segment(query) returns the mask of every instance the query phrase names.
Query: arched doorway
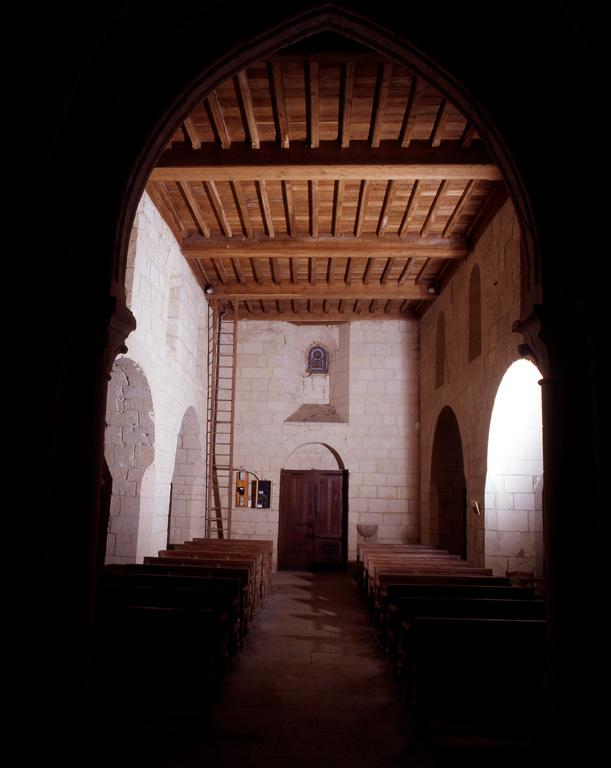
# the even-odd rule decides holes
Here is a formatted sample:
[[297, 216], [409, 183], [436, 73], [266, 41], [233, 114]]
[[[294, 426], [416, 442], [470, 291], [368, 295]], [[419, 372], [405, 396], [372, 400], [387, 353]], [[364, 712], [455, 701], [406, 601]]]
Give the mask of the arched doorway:
[[171, 484], [170, 505], [168, 520], [168, 543], [180, 543], [194, 536], [203, 536], [205, 531], [205, 499], [204, 476], [205, 472], [204, 449], [199, 421], [194, 408], [190, 407], [185, 412], [177, 439], [175, 465]]
[[105, 442], [105, 457], [108, 473], [112, 479], [112, 486], [106, 544], [106, 563], [135, 562], [138, 556], [138, 544], [143, 522], [152, 520], [154, 515], [154, 495], [151, 491], [154, 483], [155, 429], [152, 395], [145, 375], [141, 368], [129, 358], [121, 358], [114, 363], [108, 390]]
[[348, 473], [339, 454], [328, 445], [320, 443], [306, 443], [294, 450], [287, 459], [285, 468], [281, 470], [278, 545], [278, 568], [290, 570], [344, 569], [347, 562]]
[[437, 520], [439, 546], [454, 554], [459, 554], [462, 559], [466, 558], [466, 484], [462, 443], [457, 419], [452, 409], [446, 405], [441, 411], [436, 426], [432, 453], [430, 502], [431, 518]]
[[542, 509], [543, 473], [541, 390], [539, 384], [541, 374], [536, 366], [525, 360], [519, 360], [511, 365], [505, 374], [498, 389], [491, 418], [488, 445], [487, 472], [485, 488], [485, 562], [496, 574], [503, 575], [508, 571], [525, 571], [541, 577], [543, 568]]

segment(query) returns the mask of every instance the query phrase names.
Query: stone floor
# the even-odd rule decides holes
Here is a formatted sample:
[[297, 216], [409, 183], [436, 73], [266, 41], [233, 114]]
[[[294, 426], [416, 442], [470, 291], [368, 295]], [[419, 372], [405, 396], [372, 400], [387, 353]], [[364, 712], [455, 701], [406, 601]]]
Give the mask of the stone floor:
[[224, 681], [219, 700], [208, 713], [177, 713], [161, 722], [130, 722], [129, 708], [121, 724], [122, 736], [109, 727], [109, 742], [98, 743], [96, 767], [138, 766], [172, 768], [254, 766], [304, 768], [388, 768], [415, 764], [406, 760], [406, 711], [363, 611], [353, 580], [347, 574], [314, 574], [303, 572], [280, 572], [274, 575], [272, 588], [256, 618], [233, 671]]

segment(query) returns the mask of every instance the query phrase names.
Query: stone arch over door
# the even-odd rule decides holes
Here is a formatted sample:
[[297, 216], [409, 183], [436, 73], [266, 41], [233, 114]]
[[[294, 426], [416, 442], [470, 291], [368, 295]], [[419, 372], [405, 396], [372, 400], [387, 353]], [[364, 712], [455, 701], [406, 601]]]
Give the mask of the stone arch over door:
[[446, 405], [439, 414], [434, 435], [431, 464], [430, 503], [431, 526], [435, 539], [440, 546], [454, 554], [459, 554], [464, 560], [466, 556], [466, 481], [465, 477], [463, 449], [459, 426], [454, 411]]
[[205, 529], [205, 455], [201, 429], [197, 413], [193, 407], [189, 407], [183, 417], [177, 438], [176, 455], [171, 487], [168, 533], [168, 543], [180, 543], [195, 536], [203, 536]]
[[139, 535], [150, 525], [154, 515], [153, 495], [150, 491], [154, 482], [155, 426], [152, 395], [147, 379], [141, 367], [128, 357], [118, 358], [114, 364], [108, 389], [105, 440], [105, 459], [112, 482], [106, 546], [106, 563], [133, 562], [137, 559]]
[[282, 469], [306, 470], [310, 469], [345, 470], [346, 468], [339, 453], [326, 443], [312, 442], [307, 442], [296, 448], [287, 458]]
[[492, 412], [489, 431], [485, 491], [485, 564], [497, 574], [504, 575], [506, 571], [525, 571], [543, 576], [543, 514], [542, 510], [543, 488], [543, 449], [541, 391], [539, 384], [541, 373], [535, 365], [526, 360], [518, 360], [509, 367], [499, 385]]

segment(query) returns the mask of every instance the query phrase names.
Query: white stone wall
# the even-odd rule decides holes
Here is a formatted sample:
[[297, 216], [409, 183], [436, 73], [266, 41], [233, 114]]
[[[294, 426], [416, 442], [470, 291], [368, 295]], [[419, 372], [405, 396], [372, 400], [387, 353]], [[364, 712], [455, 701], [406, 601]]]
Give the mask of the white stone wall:
[[[126, 281], [128, 304], [137, 320], [137, 327], [127, 340], [127, 357], [138, 365], [147, 381], [152, 397], [155, 431], [154, 462], [147, 471], [140, 504], [136, 559], [154, 554], [166, 544], [171, 483], [175, 468], [178, 438], [185, 413], [192, 407], [201, 426], [200, 435], [205, 434], [206, 386], [207, 302], [175, 239], [149, 198], [144, 194], [137, 212], [130, 245]], [[181, 534], [188, 529], [191, 536], [202, 535], [204, 530], [204, 508], [202, 502], [200, 510], [196, 504], [189, 506], [190, 521], [181, 520]], [[122, 562], [130, 558], [109, 550], [106, 561]], [[190, 450], [203, 450], [203, 441], [199, 447]]]
[[[242, 321], [239, 326], [234, 465], [255, 472], [260, 478], [272, 480], [272, 504], [270, 510], [233, 508], [233, 531], [236, 535], [277, 540], [278, 530], [280, 469], [285, 468], [338, 468], [326, 446], [336, 451], [349, 473], [349, 557], [355, 557], [358, 522], [378, 525], [378, 540], [387, 542], [418, 541], [418, 468], [419, 464], [418, 409], [418, 372], [419, 360], [417, 322], [407, 320], [390, 320], [381, 322], [365, 321], [343, 326], [315, 326], [266, 321], [256, 322]], [[303, 402], [307, 351], [312, 343], [325, 344], [331, 356], [330, 378], [337, 394], [337, 405], [348, 418], [348, 423], [298, 423], [285, 421]]]
[[[519, 226], [512, 204], [507, 201], [479, 240], [474, 250], [453, 277], [448, 286], [420, 322], [421, 359], [421, 521], [422, 541], [436, 543], [438, 531], [436, 518], [429, 508], [432, 447], [437, 418], [445, 405], [450, 406], [457, 418], [463, 445], [468, 500], [476, 499], [484, 513], [479, 517], [471, 512], [467, 512], [467, 558], [484, 566], [486, 515], [484, 493], [490, 420], [497, 391], [505, 372], [518, 357], [517, 348], [523, 337], [512, 333], [512, 323], [520, 317], [520, 237]], [[469, 283], [472, 269], [475, 264], [479, 265], [481, 277], [482, 333], [482, 353], [469, 362]], [[442, 386], [435, 388], [437, 318], [442, 311], [445, 317], [445, 377]]]

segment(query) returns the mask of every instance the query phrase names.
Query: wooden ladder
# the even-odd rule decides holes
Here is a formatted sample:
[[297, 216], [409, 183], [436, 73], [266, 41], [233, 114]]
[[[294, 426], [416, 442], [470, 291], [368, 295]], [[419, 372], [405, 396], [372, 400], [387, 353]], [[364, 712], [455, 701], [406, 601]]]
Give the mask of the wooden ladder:
[[234, 418], [238, 321], [237, 302], [233, 302], [231, 310], [220, 309], [218, 305], [208, 304], [208, 383], [206, 446], [206, 538], [231, 539], [231, 515], [233, 500], [233, 429]]

